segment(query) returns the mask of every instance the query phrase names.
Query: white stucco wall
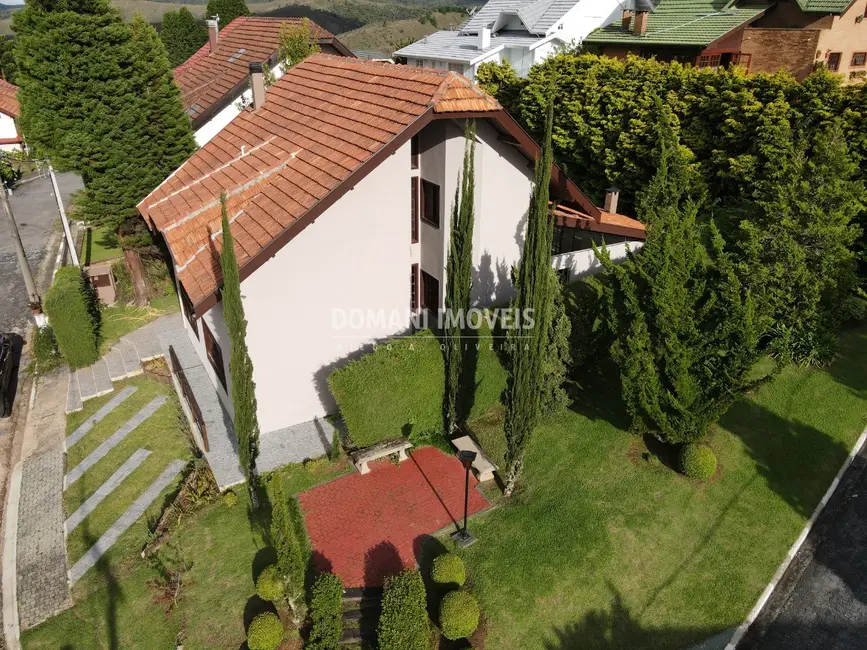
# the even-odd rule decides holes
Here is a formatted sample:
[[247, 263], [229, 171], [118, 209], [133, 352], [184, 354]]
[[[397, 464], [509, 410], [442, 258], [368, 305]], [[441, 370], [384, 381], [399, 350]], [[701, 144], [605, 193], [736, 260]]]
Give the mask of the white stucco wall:
[[[410, 195], [410, 146], [408, 142], [337, 202], [241, 284], [248, 325], [247, 342], [253, 364], [261, 432], [268, 432], [332, 413], [336, 408], [326, 384], [330, 371], [363, 344], [405, 330], [409, 325], [411, 248]], [[372, 322], [358, 329], [336, 329], [333, 308], [401, 314], [406, 317], [398, 322], [390, 317], [387, 322]]]
[[[601, 265], [592, 249], [576, 251], [553, 256], [552, 261], [553, 267], [558, 270], [569, 269], [569, 281], [597, 273], [601, 270]], [[619, 261], [625, 259], [629, 250], [635, 252], [643, 246], [643, 241], [631, 241], [607, 246], [612, 261]]]
[[[0, 114], [0, 139], [17, 139], [19, 136], [14, 120], [11, 116], [1, 113]], [[13, 151], [11, 150], [21, 151], [21, 144], [5, 144], [0, 146], [0, 150]]]
[[580, 42], [595, 29], [605, 26], [621, 18], [622, 14], [622, 6], [620, 0], [580, 0], [570, 11], [566, 13], [560, 21], [549, 29], [548, 34], [556, 34], [562, 37], [565, 42], [575, 40]]

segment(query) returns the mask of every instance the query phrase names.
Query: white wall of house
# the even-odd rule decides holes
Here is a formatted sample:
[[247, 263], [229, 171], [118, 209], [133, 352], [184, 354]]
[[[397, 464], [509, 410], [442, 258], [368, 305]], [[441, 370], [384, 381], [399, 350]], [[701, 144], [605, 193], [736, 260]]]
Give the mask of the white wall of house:
[[[222, 302], [218, 302], [215, 306], [210, 309], [200, 318], [195, 321], [195, 332], [185, 317], [181, 318], [189, 338], [201, 362], [217, 391], [219, 398], [230, 415], [234, 418], [234, 410], [231, 398], [231, 387], [229, 369], [229, 364], [231, 349], [223, 312]], [[203, 322], [210, 329], [222, 353], [224, 365], [224, 374], [227, 380], [226, 390], [222, 385], [208, 358], [205, 343], [203, 328]], [[180, 289], [177, 294], [180, 296]], [[183, 313], [183, 303], [181, 309]]]
[[[410, 217], [410, 144], [406, 143], [242, 283], [245, 313], [248, 321], [247, 342], [254, 369], [259, 422], [262, 432], [273, 431], [334, 412], [335, 405], [326, 384], [333, 364], [340, 364], [361, 345], [405, 330], [409, 325], [411, 248]], [[388, 319], [384, 322], [369, 322], [359, 329], [339, 328], [341, 316], [332, 310], [339, 307], [344, 314], [356, 308], [363, 314], [382, 311]], [[393, 311], [406, 316], [398, 322], [390, 316]]]
[[[552, 256], [553, 267], [557, 270], [569, 270], [569, 281], [597, 273], [602, 267], [593, 250], [589, 249]], [[637, 240], [606, 246], [613, 262], [625, 259], [629, 250], [638, 251], [643, 245], [642, 241]]]
[[623, 9], [620, 0], [581, 0], [575, 4], [571, 10], [565, 14], [561, 20], [549, 29], [548, 35], [556, 34], [562, 36], [564, 41], [568, 42], [573, 40], [580, 41], [596, 29], [607, 25], [621, 18]]
[[[17, 139], [19, 137], [14, 118], [1, 112], [0, 114], [0, 139]], [[21, 150], [20, 144], [6, 144], [4, 145], [0, 145], [0, 150], [12, 151], [13, 150]]]

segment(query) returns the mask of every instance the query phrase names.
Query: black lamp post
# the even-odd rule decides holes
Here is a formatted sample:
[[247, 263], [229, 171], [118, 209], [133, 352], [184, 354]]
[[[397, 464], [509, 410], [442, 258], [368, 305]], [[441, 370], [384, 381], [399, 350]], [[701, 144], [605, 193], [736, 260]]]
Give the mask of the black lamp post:
[[467, 528], [468, 506], [469, 472], [477, 455], [474, 451], [464, 450], [459, 453], [458, 457], [465, 469], [465, 492], [464, 519], [463, 528], [453, 534], [452, 538], [456, 545], [461, 548], [467, 547], [475, 542], [476, 538], [469, 533]]

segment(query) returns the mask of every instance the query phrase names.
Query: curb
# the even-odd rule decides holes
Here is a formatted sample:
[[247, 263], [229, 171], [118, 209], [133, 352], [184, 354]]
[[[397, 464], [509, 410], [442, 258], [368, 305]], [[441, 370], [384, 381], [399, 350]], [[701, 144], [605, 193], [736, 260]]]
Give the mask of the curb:
[[6, 510], [3, 545], [2, 570], [3, 579], [2, 584], [3, 618], [4, 636], [8, 650], [18, 650], [20, 646], [20, 631], [17, 601], [17, 533], [23, 461], [19, 461], [13, 468], [10, 481]]
[[745, 634], [761, 612], [808, 536], [817, 520], [837, 488], [842, 478], [867, 441], [867, 428], [865, 428], [831, 484], [798, 537], [792, 545], [773, 577], [744, 621], [735, 631], [724, 650], [735, 650]]

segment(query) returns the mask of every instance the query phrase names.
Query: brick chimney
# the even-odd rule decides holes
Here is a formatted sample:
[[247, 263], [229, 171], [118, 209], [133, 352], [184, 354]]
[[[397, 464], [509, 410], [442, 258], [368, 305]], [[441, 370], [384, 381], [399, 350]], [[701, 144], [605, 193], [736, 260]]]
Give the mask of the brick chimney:
[[251, 81], [252, 95], [253, 103], [252, 105], [254, 110], [258, 110], [265, 102], [266, 96], [264, 80], [263, 64], [260, 62], [249, 62], [249, 70]]
[[604, 212], [616, 213], [618, 205], [619, 195], [619, 188], [612, 186], [605, 191]]
[[212, 19], [208, 19], [206, 22], [208, 30], [209, 48], [210, 53], [214, 53], [216, 51], [219, 35], [219, 17]]
[[624, 9], [622, 15], [622, 30], [627, 32], [631, 30], [631, 26], [633, 15], [633, 11], [628, 9]]
[[647, 28], [647, 23], [649, 12], [647, 11], [636, 11], [633, 27], [633, 34], [637, 36], [646, 34]]
[[479, 32], [478, 39], [478, 50], [484, 50], [490, 47], [491, 41], [491, 29], [488, 27], [482, 27]]

